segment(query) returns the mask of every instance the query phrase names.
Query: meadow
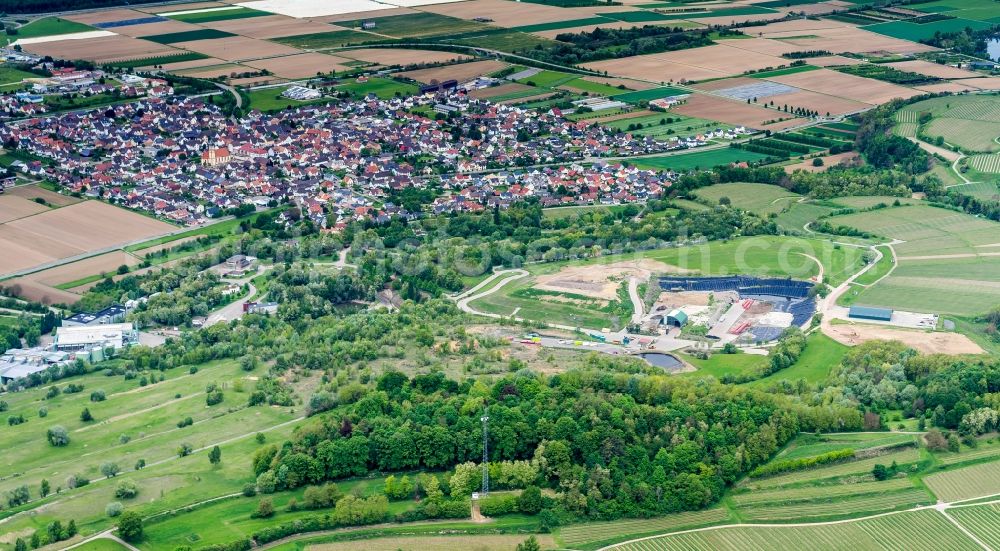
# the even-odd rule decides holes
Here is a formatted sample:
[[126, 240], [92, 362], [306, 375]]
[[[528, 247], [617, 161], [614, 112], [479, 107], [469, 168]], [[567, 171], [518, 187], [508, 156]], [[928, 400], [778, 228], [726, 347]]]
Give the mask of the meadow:
[[57, 17], [45, 17], [31, 22], [19, 28], [17, 34], [10, 39], [29, 38], [33, 38], [90, 31], [94, 31], [94, 28], [84, 24]]
[[738, 162], [754, 162], [767, 159], [766, 155], [735, 148], [723, 147], [710, 150], [696, 150], [689, 152], [659, 156], [643, 157], [633, 159], [631, 163], [641, 168], [679, 171], [695, 169], [706, 169]]
[[950, 254], [973, 254], [978, 253], [977, 246], [996, 243], [1000, 234], [1000, 224], [956, 211], [924, 205], [907, 205], [833, 217], [827, 219], [831, 224], [848, 226], [886, 238], [897, 239], [905, 242], [895, 246], [898, 256], [936, 256]]
[[698, 197], [713, 205], [720, 204], [720, 200], [727, 198], [732, 206], [748, 211], [760, 214], [778, 213], [802, 196], [778, 186], [766, 184], [744, 183], [727, 183], [725, 184], [718, 184], [698, 189], [695, 193]]

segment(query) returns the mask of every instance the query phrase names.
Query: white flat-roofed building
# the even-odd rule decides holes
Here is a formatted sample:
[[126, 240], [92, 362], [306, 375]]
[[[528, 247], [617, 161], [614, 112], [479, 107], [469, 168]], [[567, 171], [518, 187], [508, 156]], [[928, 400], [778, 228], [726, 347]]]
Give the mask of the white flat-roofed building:
[[62, 327], [57, 328], [54, 344], [57, 350], [63, 351], [68, 350], [80, 350], [94, 346], [109, 347], [117, 349], [127, 347], [138, 342], [138, 333], [131, 322], [93, 326]]

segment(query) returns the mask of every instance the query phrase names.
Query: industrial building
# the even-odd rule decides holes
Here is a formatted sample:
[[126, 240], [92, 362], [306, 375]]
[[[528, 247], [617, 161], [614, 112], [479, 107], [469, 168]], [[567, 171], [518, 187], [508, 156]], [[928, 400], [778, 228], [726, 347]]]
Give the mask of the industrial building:
[[54, 343], [54, 347], [59, 351], [73, 351], [87, 349], [93, 347], [113, 348], [118, 349], [127, 347], [138, 342], [138, 333], [131, 323], [121, 323], [92, 326], [81, 326], [61, 327], [57, 328]]
[[848, 317], [852, 319], [857, 319], [879, 321], [888, 322], [892, 320], [893, 310], [889, 309], [863, 306], [851, 306], [849, 310]]
[[682, 327], [688, 322], [688, 315], [683, 311], [679, 309], [671, 310], [664, 319], [664, 323], [676, 327]]
[[67, 363], [70, 359], [70, 355], [65, 352], [54, 351], [44, 348], [36, 347], [27, 349], [9, 349], [0, 356], [0, 384], [6, 384], [14, 380], [26, 377], [44, 371], [50, 367]]
[[124, 321], [127, 311], [125, 307], [121, 305], [112, 305], [96, 313], [77, 313], [70, 317], [63, 320], [62, 325], [64, 327], [95, 326], [119, 323]]

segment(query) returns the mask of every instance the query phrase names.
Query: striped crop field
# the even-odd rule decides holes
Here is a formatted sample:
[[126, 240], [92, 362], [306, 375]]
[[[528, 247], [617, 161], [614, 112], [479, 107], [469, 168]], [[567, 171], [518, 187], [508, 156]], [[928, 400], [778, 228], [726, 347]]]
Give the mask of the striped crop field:
[[938, 461], [943, 464], [948, 465], [956, 464], [991, 457], [1000, 459], [1000, 446], [990, 446], [980, 445], [978, 449], [967, 450], [957, 453], [942, 453], [936, 454]]
[[748, 521], [788, 521], [800, 519], [813, 519], [852, 515], [872, 514], [933, 503], [934, 501], [926, 491], [917, 487], [901, 491], [853, 497], [843, 497], [838, 499], [821, 501], [805, 501], [778, 503], [768, 506], [756, 505], [741, 511], [744, 518]]
[[905, 109], [899, 111], [895, 114], [894, 118], [897, 122], [904, 123], [918, 123], [918, 116], [917, 112]]
[[877, 464], [889, 465], [895, 460], [899, 466], [916, 462], [920, 459], [919, 450], [910, 448], [902, 451], [866, 459], [841, 463], [824, 467], [803, 470], [772, 477], [752, 480], [745, 484], [750, 487], [769, 488], [813, 480], [818, 480], [868, 472]]
[[951, 508], [946, 512], [977, 537], [993, 549], [1000, 549], [1000, 505], [996, 504]]
[[578, 524], [564, 527], [559, 530], [558, 538], [564, 546], [580, 549], [587, 544], [592, 544], [586, 547], [596, 547], [593, 544], [611, 543], [627, 539], [721, 523], [728, 520], [730, 514], [723, 507], [698, 511], [678, 513], [650, 519], [632, 520]]
[[894, 129], [894, 134], [904, 137], [916, 137], [918, 129], [918, 125], [915, 123], [898, 123]]
[[937, 473], [924, 477], [924, 482], [939, 499], [950, 502], [1000, 494], [1000, 461], [995, 461]]
[[969, 158], [969, 163], [971, 167], [979, 171], [989, 173], [1000, 173], [1000, 155], [994, 155], [974, 155]]
[[766, 490], [733, 495], [732, 499], [735, 504], [740, 507], [778, 502], [786, 502], [821, 499], [846, 496], [858, 496], [868, 494], [891, 492], [898, 490], [913, 488], [913, 484], [908, 478], [895, 478], [888, 481], [814, 486], [798, 488]]
[[934, 510], [920, 510], [855, 521], [827, 524], [786, 526], [732, 526], [671, 535], [624, 544], [614, 549], [625, 551], [797, 551], [805, 550], [818, 551], [849, 549], [857, 551], [884, 551], [888, 549], [904, 549], [908, 551], [981, 551], [980, 547], [942, 514]]

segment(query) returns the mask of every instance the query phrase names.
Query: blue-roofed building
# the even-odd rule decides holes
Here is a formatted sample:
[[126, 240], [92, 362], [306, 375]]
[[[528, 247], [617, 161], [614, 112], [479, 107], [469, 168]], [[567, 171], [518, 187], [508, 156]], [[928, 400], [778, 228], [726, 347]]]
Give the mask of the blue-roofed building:
[[850, 306], [848, 317], [852, 319], [858, 319], [890, 322], [894, 311], [890, 309], [864, 306]]

